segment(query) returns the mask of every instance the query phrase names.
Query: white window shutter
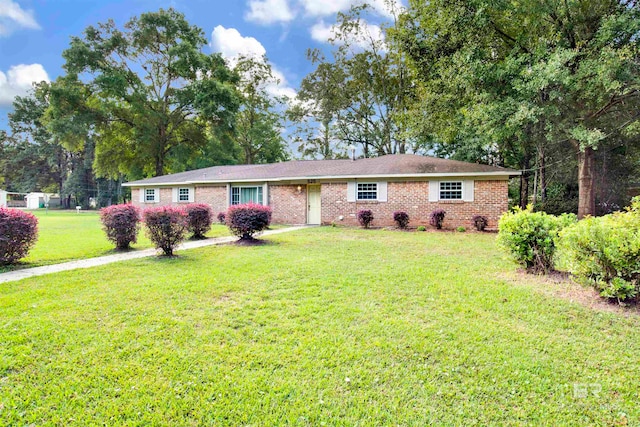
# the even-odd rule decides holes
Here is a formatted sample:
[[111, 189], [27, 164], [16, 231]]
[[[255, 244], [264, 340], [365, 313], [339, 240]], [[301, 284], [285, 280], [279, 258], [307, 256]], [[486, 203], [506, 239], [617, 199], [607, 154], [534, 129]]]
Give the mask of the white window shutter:
[[179, 191], [177, 187], [173, 187], [175, 188], [172, 188], [172, 201], [173, 203], [177, 203], [178, 201], [178, 195]]
[[429, 192], [428, 196], [430, 202], [437, 202], [439, 199], [439, 181], [429, 181]]
[[381, 202], [387, 202], [387, 182], [378, 182], [377, 185], [377, 200]]
[[231, 189], [231, 184], [227, 184], [226, 189], [227, 190], [226, 205], [225, 209], [228, 209], [231, 204], [231, 196], [232, 198]]
[[357, 186], [356, 182], [347, 182], [347, 201], [350, 202], [355, 202], [356, 200], [356, 186]]
[[145, 191], [146, 191], [144, 187], [142, 187], [138, 189], [139, 193], [139, 199], [140, 203], [144, 203], [145, 201]]
[[154, 201], [155, 203], [159, 203], [160, 201], [160, 189], [156, 188], [155, 190], [154, 188]]
[[268, 184], [264, 182], [263, 187], [263, 205], [268, 206], [269, 204], [268, 188]]
[[195, 199], [195, 187], [191, 187], [189, 188], [188, 201], [191, 203], [193, 203]]
[[467, 180], [463, 181], [463, 200], [469, 202], [473, 202], [474, 200], [474, 181], [472, 180]]

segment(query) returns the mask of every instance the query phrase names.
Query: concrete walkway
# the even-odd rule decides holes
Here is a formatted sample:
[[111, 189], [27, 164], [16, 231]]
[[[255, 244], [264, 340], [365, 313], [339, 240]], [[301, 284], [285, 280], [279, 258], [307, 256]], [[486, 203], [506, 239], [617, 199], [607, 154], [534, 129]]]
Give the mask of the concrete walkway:
[[[31, 277], [77, 269], [88, 268], [122, 261], [153, 256], [159, 254], [157, 249], [148, 249], [122, 253], [73, 261], [63, 263], [24, 269], [4, 273], [0, 273], [0, 283], [15, 281]], [[230, 235], [229, 237], [211, 238], [203, 240], [185, 242], [178, 247], [177, 250], [185, 250], [232, 242], [238, 239]], [[303, 229], [309, 226], [295, 226], [281, 229], [264, 231], [260, 236], [266, 236]]]

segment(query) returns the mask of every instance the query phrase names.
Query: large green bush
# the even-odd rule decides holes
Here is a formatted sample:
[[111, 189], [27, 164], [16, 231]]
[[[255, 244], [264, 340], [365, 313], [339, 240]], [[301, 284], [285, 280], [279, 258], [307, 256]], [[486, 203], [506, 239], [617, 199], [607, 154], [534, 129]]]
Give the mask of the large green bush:
[[504, 213], [498, 222], [498, 245], [503, 249], [517, 262], [530, 271], [539, 272], [546, 272], [554, 268], [555, 239], [560, 230], [576, 221], [575, 214], [564, 214], [559, 217], [541, 212], [533, 212], [531, 206], [524, 210], [516, 208], [511, 212]]
[[579, 282], [594, 286], [603, 297], [623, 301], [634, 299], [640, 294], [640, 198], [635, 198], [631, 207], [625, 212], [619, 212], [601, 217], [589, 217], [561, 231], [558, 241], [558, 267], [570, 272]]

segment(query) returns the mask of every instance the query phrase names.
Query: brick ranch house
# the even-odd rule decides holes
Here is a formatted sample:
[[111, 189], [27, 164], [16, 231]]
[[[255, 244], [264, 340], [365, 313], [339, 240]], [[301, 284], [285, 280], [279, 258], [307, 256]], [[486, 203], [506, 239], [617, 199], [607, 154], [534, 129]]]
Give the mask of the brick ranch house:
[[488, 217], [490, 228], [495, 228], [500, 215], [508, 209], [508, 193], [507, 186], [509, 177], [519, 175], [516, 170], [418, 155], [402, 154], [352, 160], [299, 160], [271, 164], [218, 166], [125, 183], [132, 189], [132, 202], [139, 207], [186, 204], [194, 202], [210, 204], [215, 213], [225, 211], [230, 205], [251, 202], [269, 205], [273, 210], [273, 223], [290, 224], [333, 224], [357, 225], [357, 211], [364, 209], [372, 210], [374, 217], [373, 226], [394, 226], [393, 213], [400, 210], [409, 213], [411, 226], [428, 225], [430, 212], [440, 207], [446, 211], [445, 228], [462, 226], [470, 227], [472, 217], [479, 214]]

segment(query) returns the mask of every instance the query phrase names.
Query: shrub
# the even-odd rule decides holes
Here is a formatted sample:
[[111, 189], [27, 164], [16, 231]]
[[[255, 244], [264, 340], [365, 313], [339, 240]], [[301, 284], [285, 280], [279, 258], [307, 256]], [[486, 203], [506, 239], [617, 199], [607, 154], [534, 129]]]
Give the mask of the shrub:
[[418, 226], [416, 230], [419, 231], [426, 231], [426, 227], [421, 225], [422, 226]]
[[217, 218], [220, 224], [224, 224], [225, 222], [226, 213], [224, 212], [220, 212], [217, 214]]
[[460, 232], [466, 232], [466, 228], [463, 226], [459, 226], [458, 228], [457, 226], [457, 231]]
[[226, 221], [227, 225], [233, 234], [237, 236], [242, 240], [251, 240], [255, 234], [261, 232], [269, 226], [271, 218], [271, 211], [270, 207], [252, 203], [234, 205], [229, 208], [226, 214]]
[[480, 215], [476, 215], [472, 218], [472, 222], [477, 231], [484, 231], [488, 224], [488, 219], [484, 216]]
[[17, 209], [9, 209], [0, 207], [0, 265], [4, 265], [13, 263], [26, 256], [31, 248], [36, 243], [38, 231], [37, 228], [38, 220], [34, 215]]
[[393, 213], [393, 218], [397, 225], [400, 229], [406, 229], [408, 225], [409, 221], [409, 217], [407, 213], [402, 211], [397, 211]]
[[625, 212], [620, 212], [596, 218], [588, 217], [562, 230], [558, 239], [558, 268], [568, 271], [581, 283], [593, 286], [604, 298], [626, 301], [636, 298], [640, 293], [640, 198], [635, 198], [630, 209]]
[[116, 245], [116, 249], [121, 250], [128, 249], [132, 243], [136, 243], [140, 225], [140, 210], [136, 207], [130, 204], [120, 204], [107, 207], [100, 210], [100, 219], [108, 240]]
[[529, 270], [536, 272], [546, 272], [554, 268], [553, 259], [556, 247], [555, 240], [560, 230], [576, 221], [575, 214], [564, 214], [560, 216], [549, 215], [543, 212], [533, 212], [530, 205], [525, 211], [515, 207], [514, 211], [503, 214], [499, 221], [498, 227], [499, 231], [497, 241], [499, 246], [508, 253], [517, 262]]
[[371, 210], [361, 210], [357, 212], [357, 217], [359, 224], [365, 228], [369, 228], [370, 225], [374, 218], [373, 214]]
[[431, 211], [430, 220], [430, 224], [438, 229], [441, 229], [442, 227], [446, 212], [441, 209], [437, 209], [432, 212]]
[[163, 207], [158, 207], [145, 209], [143, 213], [143, 218], [147, 231], [147, 235], [157, 249], [162, 249], [163, 253], [168, 256], [172, 256], [174, 250], [185, 238], [188, 226], [187, 215], [185, 210], [169, 206]]
[[186, 205], [184, 209], [187, 215], [188, 229], [194, 239], [201, 239], [205, 238], [205, 234], [210, 230], [213, 222], [213, 212], [210, 205], [194, 203]]

